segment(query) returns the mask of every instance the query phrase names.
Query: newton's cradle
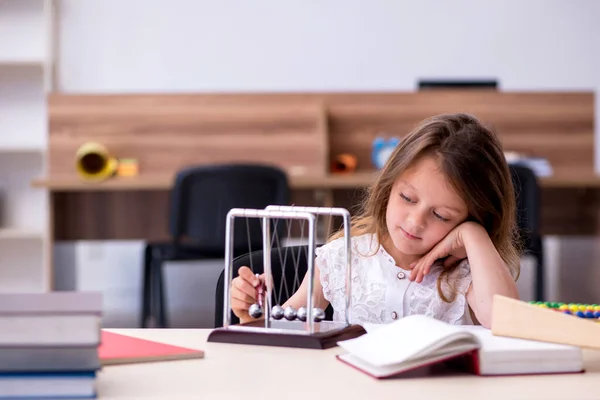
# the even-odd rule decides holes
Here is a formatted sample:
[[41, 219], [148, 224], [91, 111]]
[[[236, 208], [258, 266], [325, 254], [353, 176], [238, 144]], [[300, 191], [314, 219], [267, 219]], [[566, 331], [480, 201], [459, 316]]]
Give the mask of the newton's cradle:
[[[351, 324], [351, 266], [350, 213], [345, 209], [339, 208], [291, 206], [272, 206], [261, 209], [233, 208], [228, 212], [226, 220], [223, 326], [212, 331], [208, 338], [208, 342], [214, 342], [308, 348], [323, 349], [335, 346], [338, 341], [354, 338], [366, 333], [363, 327]], [[308, 223], [307, 268], [308, 281], [306, 306], [295, 309], [291, 307], [283, 308], [278, 301], [272, 306], [271, 236], [270, 231], [271, 221], [280, 219], [287, 220], [300, 220]], [[343, 322], [325, 321], [325, 312], [321, 309], [313, 306], [314, 278], [314, 263], [316, 243], [316, 223], [318, 215], [339, 216], [343, 219], [346, 278], [345, 314]], [[257, 302], [250, 307], [249, 313], [255, 320], [249, 323], [231, 324], [231, 295], [230, 290], [233, 272], [233, 254], [234, 222], [235, 218], [257, 218], [262, 220], [263, 256], [263, 263], [265, 275], [265, 284], [258, 287]], [[295, 262], [294, 266], [296, 273], [300, 266]]]

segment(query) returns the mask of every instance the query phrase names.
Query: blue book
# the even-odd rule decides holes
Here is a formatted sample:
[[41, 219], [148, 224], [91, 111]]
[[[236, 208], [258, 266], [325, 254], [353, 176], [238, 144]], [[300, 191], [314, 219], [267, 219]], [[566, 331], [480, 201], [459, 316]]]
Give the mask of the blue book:
[[0, 373], [0, 399], [5, 398], [27, 398], [31, 399], [42, 398], [64, 399], [85, 398], [96, 398], [96, 371], [74, 372], [66, 371], [62, 372]]

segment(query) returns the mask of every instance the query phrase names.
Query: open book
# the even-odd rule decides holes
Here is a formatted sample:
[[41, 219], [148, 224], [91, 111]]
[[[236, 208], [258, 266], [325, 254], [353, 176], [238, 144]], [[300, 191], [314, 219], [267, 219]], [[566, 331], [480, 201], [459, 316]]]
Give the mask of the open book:
[[339, 346], [347, 352], [337, 355], [338, 359], [376, 378], [385, 378], [399, 375], [422, 368], [443, 364], [461, 368], [468, 372], [479, 375], [508, 375], [583, 372], [583, 355], [579, 347], [495, 336], [489, 330], [479, 326], [469, 326], [453, 325], [421, 315], [412, 315], [386, 325], [366, 325], [367, 334], [354, 339], [338, 342]]

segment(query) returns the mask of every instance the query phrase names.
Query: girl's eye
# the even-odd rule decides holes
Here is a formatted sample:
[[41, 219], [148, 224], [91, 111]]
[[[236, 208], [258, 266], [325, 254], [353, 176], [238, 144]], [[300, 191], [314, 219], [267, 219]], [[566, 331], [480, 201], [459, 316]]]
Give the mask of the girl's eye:
[[433, 213], [436, 218], [444, 222], [446, 222], [450, 219], [446, 218], [445, 218], [440, 215], [434, 211]]
[[412, 200], [408, 197], [401, 193], [400, 195], [402, 199], [403, 199], [408, 202], [412, 203]]

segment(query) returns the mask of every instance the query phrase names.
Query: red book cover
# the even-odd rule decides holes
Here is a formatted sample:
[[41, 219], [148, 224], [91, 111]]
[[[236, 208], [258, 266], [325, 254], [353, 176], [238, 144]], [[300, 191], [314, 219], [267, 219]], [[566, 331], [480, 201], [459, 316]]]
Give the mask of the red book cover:
[[102, 366], [111, 365], [172, 360], [195, 359], [204, 358], [204, 351], [200, 350], [181, 347], [133, 337], [102, 330], [101, 343], [98, 348], [98, 353]]

